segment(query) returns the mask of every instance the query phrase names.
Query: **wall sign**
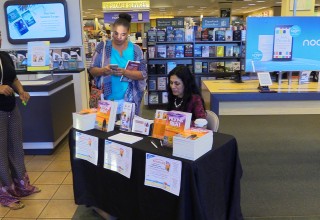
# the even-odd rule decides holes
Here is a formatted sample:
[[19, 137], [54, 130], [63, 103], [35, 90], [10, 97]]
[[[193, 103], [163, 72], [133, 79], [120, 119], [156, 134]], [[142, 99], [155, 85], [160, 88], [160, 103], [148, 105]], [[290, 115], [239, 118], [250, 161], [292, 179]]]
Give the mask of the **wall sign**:
[[156, 19], [156, 24], [157, 28], [165, 28], [169, 26], [176, 28], [184, 28], [184, 18], [164, 18], [162, 19]]
[[[149, 22], [149, 19], [150, 15], [149, 11], [143, 11], [139, 12], [126, 12], [130, 15], [131, 15], [132, 20], [130, 21], [133, 23], [145, 23]], [[107, 23], [114, 23], [115, 20], [119, 18], [119, 13], [121, 12], [110, 12], [108, 13], [104, 13], [104, 22]]]
[[230, 18], [225, 18], [209, 17], [204, 17], [202, 20], [202, 28], [229, 28], [230, 24]]
[[128, 9], [132, 11], [135, 10], [149, 10], [150, 8], [150, 2], [148, 1], [109, 1], [107, 2], [102, 2], [102, 7], [103, 11], [115, 11], [128, 10]]

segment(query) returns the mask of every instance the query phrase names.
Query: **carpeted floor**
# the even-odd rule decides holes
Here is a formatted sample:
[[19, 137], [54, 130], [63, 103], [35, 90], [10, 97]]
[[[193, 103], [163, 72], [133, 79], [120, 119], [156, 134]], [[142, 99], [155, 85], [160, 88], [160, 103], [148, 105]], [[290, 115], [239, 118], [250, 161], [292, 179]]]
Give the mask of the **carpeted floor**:
[[[244, 173], [241, 183], [242, 194], [241, 203], [243, 214], [246, 220], [320, 220], [320, 122], [320, 115], [288, 115], [284, 116], [220, 116], [220, 125], [219, 132], [235, 135], [238, 142], [239, 151]], [[99, 219], [91, 210], [80, 205], [73, 219]], [[145, 111], [144, 114], [152, 115], [152, 112]]]
[[243, 214], [246, 217], [280, 217], [276, 219], [296, 219], [291, 217], [305, 216], [298, 219], [320, 219], [320, 137], [319, 133], [320, 129], [320, 115], [287, 115], [285, 116], [220, 116], [220, 132], [234, 135], [238, 142], [241, 162], [243, 167], [244, 173], [241, 183], [242, 195], [241, 201]]

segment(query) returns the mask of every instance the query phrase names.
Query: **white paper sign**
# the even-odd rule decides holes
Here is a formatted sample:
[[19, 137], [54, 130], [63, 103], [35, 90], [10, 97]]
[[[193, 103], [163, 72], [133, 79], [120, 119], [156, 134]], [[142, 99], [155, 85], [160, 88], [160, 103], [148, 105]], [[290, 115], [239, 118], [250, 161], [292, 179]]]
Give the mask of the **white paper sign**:
[[134, 136], [135, 135], [130, 135], [122, 133], [118, 133], [118, 134], [108, 137], [108, 139], [117, 141], [126, 143], [131, 144], [135, 143], [143, 139], [142, 137]]
[[75, 144], [76, 148], [76, 152], [75, 157], [81, 159], [85, 160], [93, 164], [97, 165], [98, 157], [98, 137], [96, 137], [79, 132], [76, 132], [76, 142]]
[[272, 85], [272, 82], [271, 77], [269, 72], [259, 72], [257, 73], [260, 85], [261, 86], [268, 86]]
[[128, 178], [130, 178], [131, 174], [132, 162], [132, 148], [107, 140], [105, 140], [104, 164], [104, 168], [117, 172], [123, 175]]
[[299, 84], [305, 84], [310, 82], [309, 79], [311, 72], [312, 71], [303, 71], [300, 73]]
[[175, 195], [179, 196], [180, 191], [181, 181], [182, 162], [177, 160], [172, 159], [148, 153], [146, 153], [146, 159], [145, 178], [144, 185], [162, 189]]

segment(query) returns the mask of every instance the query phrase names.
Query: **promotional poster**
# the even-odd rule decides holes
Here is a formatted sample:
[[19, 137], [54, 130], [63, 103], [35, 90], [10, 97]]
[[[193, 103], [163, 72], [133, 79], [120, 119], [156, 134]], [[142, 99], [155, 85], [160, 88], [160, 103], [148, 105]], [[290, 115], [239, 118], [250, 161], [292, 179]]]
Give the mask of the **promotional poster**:
[[245, 70], [246, 72], [271, 71], [303, 71], [307, 70], [314, 71], [320, 70], [320, 33], [317, 26], [320, 22], [320, 17], [249, 17], [247, 20], [246, 61]]

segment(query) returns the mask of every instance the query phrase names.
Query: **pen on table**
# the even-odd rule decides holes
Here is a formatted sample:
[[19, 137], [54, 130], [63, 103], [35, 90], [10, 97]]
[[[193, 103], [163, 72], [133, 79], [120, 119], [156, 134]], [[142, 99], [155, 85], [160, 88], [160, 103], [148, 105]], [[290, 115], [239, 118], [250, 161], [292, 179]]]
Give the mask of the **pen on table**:
[[163, 143], [161, 139], [160, 142], [161, 147], [163, 147]]
[[152, 141], [150, 141], [152, 145], [156, 148], [158, 148], [156, 144]]

